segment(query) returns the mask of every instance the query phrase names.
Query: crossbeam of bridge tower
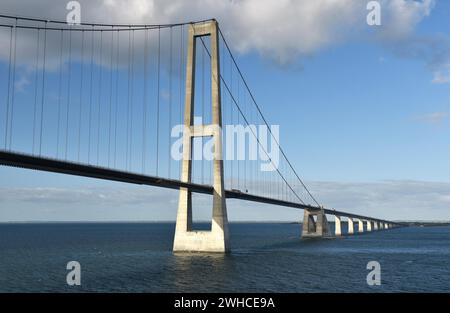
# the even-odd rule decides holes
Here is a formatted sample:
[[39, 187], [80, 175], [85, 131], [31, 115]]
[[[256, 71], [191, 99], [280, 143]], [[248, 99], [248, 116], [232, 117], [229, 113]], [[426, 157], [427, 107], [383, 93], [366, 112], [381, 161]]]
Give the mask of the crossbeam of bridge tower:
[[[183, 154], [181, 178], [182, 182], [190, 183], [192, 174], [192, 144], [193, 138], [207, 136], [213, 138], [214, 146], [213, 171], [214, 175], [213, 182], [213, 209], [211, 231], [192, 231], [192, 198], [191, 191], [187, 188], [180, 188], [178, 209], [173, 249], [175, 251], [222, 252], [229, 251], [229, 240], [227, 215], [224, 186], [224, 176], [222, 152], [221, 115], [220, 69], [219, 67], [218, 24], [216, 20], [199, 23], [189, 24], [186, 76], [186, 87], [184, 121], [185, 130], [183, 136]], [[210, 36], [212, 103], [212, 125], [193, 125], [195, 78], [196, 38], [202, 36]]]
[[[323, 208], [317, 210], [313, 210], [305, 209], [304, 212], [302, 232], [302, 238], [315, 238], [329, 236], [329, 231], [328, 222], [325, 214]], [[313, 218], [316, 217], [316, 220]]]

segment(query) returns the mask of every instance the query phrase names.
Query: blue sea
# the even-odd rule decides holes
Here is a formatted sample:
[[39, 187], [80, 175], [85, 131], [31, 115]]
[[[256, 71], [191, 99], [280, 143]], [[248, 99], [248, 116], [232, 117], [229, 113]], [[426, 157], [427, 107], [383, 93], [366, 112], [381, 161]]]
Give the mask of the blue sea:
[[[175, 225], [170, 223], [0, 223], [0, 292], [422, 292], [450, 292], [450, 227], [409, 227], [368, 233], [339, 239], [300, 240], [300, 224], [288, 223], [230, 223], [232, 252], [228, 254], [183, 253], [175, 254], [171, 251]], [[81, 286], [70, 286], [66, 284], [67, 266], [68, 261], [78, 261], [81, 266]], [[381, 267], [381, 285], [369, 286], [365, 280], [370, 271], [366, 267], [369, 261], [378, 261]]]

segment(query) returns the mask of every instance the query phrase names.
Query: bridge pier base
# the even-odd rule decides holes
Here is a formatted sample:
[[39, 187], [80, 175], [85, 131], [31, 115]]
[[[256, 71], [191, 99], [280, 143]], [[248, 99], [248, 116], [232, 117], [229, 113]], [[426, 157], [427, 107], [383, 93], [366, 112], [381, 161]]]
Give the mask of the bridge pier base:
[[[182, 216], [178, 215], [176, 228], [173, 247], [174, 252], [229, 252], [229, 239], [227, 226], [223, 222], [223, 217], [213, 217], [211, 228], [211, 231], [193, 231], [191, 228], [185, 227], [192, 223], [183, 218]], [[219, 211], [218, 209], [213, 211]]]
[[328, 222], [326, 216], [323, 210], [311, 210], [305, 209], [304, 214], [302, 230], [302, 238], [318, 238], [322, 237], [329, 236], [329, 231]]

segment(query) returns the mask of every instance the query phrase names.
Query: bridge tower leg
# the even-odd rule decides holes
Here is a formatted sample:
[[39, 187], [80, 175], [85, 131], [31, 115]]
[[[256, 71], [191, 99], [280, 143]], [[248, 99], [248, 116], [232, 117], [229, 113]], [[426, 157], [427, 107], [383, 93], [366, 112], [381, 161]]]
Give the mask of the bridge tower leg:
[[[319, 210], [312, 210], [304, 209], [304, 214], [302, 232], [302, 238], [315, 238], [329, 236], [329, 231], [328, 222], [326, 216], [323, 209]], [[316, 220], [313, 218], [316, 217]]]
[[[192, 166], [192, 143], [194, 137], [212, 137], [214, 141], [213, 172], [213, 209], [211, 231], [192, 231], [192, 198], [191, 191], [186, 188], [180, 188], [178, 209], [173, 247], [173, 251], [223, 252], [228, 252], [229, 245], [228, 223], [224, 187], [224, 176], [222, 152], [222, 136], [220, 76], [219, 60], [218, 29], [218, 22], [214, 20], [189, 25], [186, 77], [186, 87], [184, 121], [183, 148], [183, 154], [181, 178], [181, 182], [191, 182]], [[212, 103], [212, 125], [193, 125], [194, 112], [195, 69], [196, 49], [196, 37], [210, 36]]]

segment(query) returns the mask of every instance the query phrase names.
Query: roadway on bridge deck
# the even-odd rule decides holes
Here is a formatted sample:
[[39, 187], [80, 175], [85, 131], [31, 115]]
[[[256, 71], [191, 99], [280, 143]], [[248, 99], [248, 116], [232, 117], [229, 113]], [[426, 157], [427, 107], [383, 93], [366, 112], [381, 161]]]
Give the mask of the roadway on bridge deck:
[[[187, 188], [193, 192], [205, 194], [213, 194], [213, 186], [192, 183], [188, 183], [177, 180], [145, 175], [90, 165], [38, 156], [8, 151], [0, 150], [0, 165], [30, 169], [58, 173], [101, 179], [135, 184], [155, 186], [172, 189]], [[232, 198], [249, 201], [270, 204], [299, 209], [320, 210], [320, 207], [255, 195], [246, 193], [234, 189], [232, 190], [225, 190], [226, 198]], [[342, 216], [352, 218], [393, 224], [398, 226], [403, 224], [390, 221], [324, 208], [326, 214]]]

